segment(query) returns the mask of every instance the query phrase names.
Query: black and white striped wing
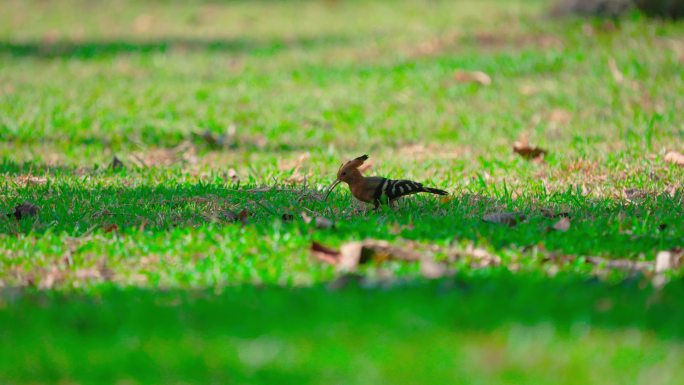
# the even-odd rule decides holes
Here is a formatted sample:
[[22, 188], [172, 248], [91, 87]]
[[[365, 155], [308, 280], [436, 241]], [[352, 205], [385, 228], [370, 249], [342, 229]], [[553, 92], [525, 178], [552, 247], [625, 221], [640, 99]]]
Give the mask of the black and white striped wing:
[[374, 195], [375, 201], [385, 201], [387, 200], [392, 201], [400, 197], [416, 193], [423, 192], [424, 188], [422, 184], [417, 182], [406, 180], [396, 180], [384, 179], [377, 187]]

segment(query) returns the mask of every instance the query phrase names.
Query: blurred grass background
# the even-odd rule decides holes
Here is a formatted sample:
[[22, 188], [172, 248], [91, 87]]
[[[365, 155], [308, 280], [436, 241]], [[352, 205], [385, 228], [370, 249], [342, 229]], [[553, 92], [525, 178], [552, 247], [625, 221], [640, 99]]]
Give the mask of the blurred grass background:
[[[496, 384], [677, 383], [682, 364], [681, 270], [672, 271], [665, 289], [653, 290], [650, 273], [609, 272], [581, 263], [588, 256], [652, 262], [661, 250], [677, 254], [684, 243], [682, 168], [664, 161], [666, 151], [682, 151], [684, 33], [681, 21], [650, 19], [632, 10], [618, 19], [549, 18], [547, 1], [84, 1], [6, 1], [0, 5], [0, 207], [5, 214], [26, 200], [41, 208], [36, 218], [0, 218], [0, 379], [4, 383], [428, 383], [443, 382]], [[362, 267], [363, 281], [337, 291], [325, 287], [338, 273], [309, 256], [312, 240], [334, 247], [367, 237], [469, 251], [475, 246], [501, 258], [503, 266], [479, 268], [456, 263], [457, 276], [432, 282], [421, 277], [419, 264], [392, 262]], [[365, 153], [371, 154], [372, 174], [415, 179], [454, 193], [451, 201], [419, 196], [406, 199], [396, 210], [368, 211], [340, 187], [329, 202], [319, 201], [321, 188], [331, 182], [340, 162]], [[510, 150], [518, 139], [549, 150], [543, 161], [526, 161]], [[527, 219], [513, 227], [482, 222], [484, 214], [503, 211], [520, 211]], [[491, 78], [491, 86], [457, 81], [455, 71], [482, 71]], [[335, 220], [335, 227], [321, 229], [300, 219], [301, 211]], [[568, 232], [549, 231], [562, 213], [572, 218]], [[231, 222], [229, 213], [248, 210], [247, 224]], [[544, 261], [569, 256], [580, 262], [555, 266]], [[114, 155], [123, 161], [124, 169], [109, 168]], [[221, 147], [205, 138], [223, 138]]]

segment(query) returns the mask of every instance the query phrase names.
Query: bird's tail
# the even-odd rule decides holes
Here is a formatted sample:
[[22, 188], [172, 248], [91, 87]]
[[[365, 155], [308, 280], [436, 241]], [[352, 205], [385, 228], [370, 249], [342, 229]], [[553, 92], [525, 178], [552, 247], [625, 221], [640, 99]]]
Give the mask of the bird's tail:
[[424, 190], [424, 192], [428, 192], [433, 194], [442, 195], [448, 195], [448, 192], [443, 190], [433, 188], [425, 187]]

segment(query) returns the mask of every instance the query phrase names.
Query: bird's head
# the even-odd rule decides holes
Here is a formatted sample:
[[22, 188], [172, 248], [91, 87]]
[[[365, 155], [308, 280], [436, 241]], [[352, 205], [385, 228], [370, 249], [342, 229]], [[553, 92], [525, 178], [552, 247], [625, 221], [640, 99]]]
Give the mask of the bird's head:
[[351, 184], [358, 180], [362, 177], [361, 173], [358, 168], [369, 158], [368, 155], [363, 155], [342, 164], [338, 170], [336, 180], [328, 187], [328, 191], [326, 195], [326, 199], [332, 191], [340, 182], [344, 182], [348, 184]]

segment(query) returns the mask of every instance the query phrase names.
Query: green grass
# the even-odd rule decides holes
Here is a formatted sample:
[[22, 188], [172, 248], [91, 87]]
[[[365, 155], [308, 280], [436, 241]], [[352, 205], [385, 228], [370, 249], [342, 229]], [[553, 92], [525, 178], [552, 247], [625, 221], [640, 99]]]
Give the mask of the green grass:
[[[663, 161], [666, 151], [684, 151], [683, 24], [631, 15], [614, 24], [596, 20], [551, 20], [543, 17], [543, 1], [338, 1], [114, 2], [9, 0], [0, 5], [0, 212], [7, 213], [26, 200], [41, 208], [36, 218], [0, 218], [0, 383], [254, 383], [677, 384], [684, 360], [684, 284], [680, 268], [669, 273], [670, 284], [659, 290], [651, 286], [652, 273], [609, 271], [581, 262], [588, 257], [653, 261], [658, 252], [684, 247], [684, 169]], [[436, 246], [438, 259], [448, 250], [483, 249], [501, 259], [501, 266], [477, 268], [461, 260], [452, 263], [456, 276], [433, 281], [423, 279], [418, 264], [393, 261], [362, 266], [363, 284], [334, 290], [325, 286], [339, 274], [309, 255], [313, 240], [332, 247], [364, 239], [385, 239], [396, 245]], [[342, 161], [366, 153], [372, 157], [372, 174], [415, 179], [453, 193], [451, 201], [417, 195], [376, 213], [354, 201], [345, 186], [337, 189], [328, 202], [319, 199]], [[511, 151], [513, 142], [523, 137], [549, 151], [543, 162], [526, 161]], [[483, 222], [485, 214], [502, 211], [523, 212], [525, 220], [513, 227]], [[492, 85], [458, 84], [452, 76], [457, 69], [487, 72]], [[194, 134], [207, 130], [219, 135], [234, 129], [232, 145], [216, 149]], [[335, 228], [320, 229], [299, 217], [302, 212], [334, 219]], [[568, 232], [551, 231], [561, 212], [571, 218]], [[247, 224], [226, 220], [227, 211], [248, 211]], [[125, 162], [123, 171], [108, 168], [114, 154]], [[558, 257], [576, 259], [563, 265], [547, 261]]]

